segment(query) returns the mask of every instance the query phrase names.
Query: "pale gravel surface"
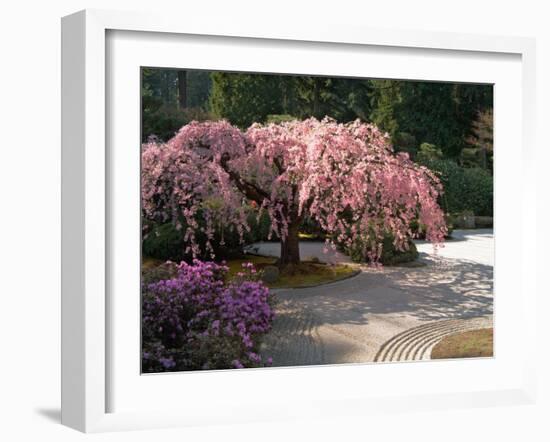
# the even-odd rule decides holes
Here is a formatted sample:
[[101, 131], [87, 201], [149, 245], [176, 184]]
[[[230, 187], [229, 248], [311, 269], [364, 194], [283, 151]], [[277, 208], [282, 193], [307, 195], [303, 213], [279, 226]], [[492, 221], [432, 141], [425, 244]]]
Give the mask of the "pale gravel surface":
[[[277, 318], [272, 331], [265, 340], [262, 351], [264, 357], [273, 356], [273, 366], [290, 366], [374, 361], [381, 347], [397, 335], [415, 327], [423, 326], [417, 332], [404, 334], [406, 339], [393, 343], [397, 348], [389, 357], [379, 356], [378, 361], [428, 359], [433, 344], [440, 338], [454, 330], [492, 325], [493, 300], [493, 257], [494, 243], [492, 230], [454, 231], [454, 239], [445, 243], [445, 247], [434, 253], [432, 245], [421, 242], [417, 242], [424, 268], [389, 267], [379, 270], [361, 266], [362, 272], [353, 278], [314, 288], [278, 290]], [[323, 260], [345, 262], [348, 258], [340, 254], [332, 254], [327, 260], [322, 243], [301, 242], [302, 256], [317, 256]], [[278, 247], [277, 243], [257, 244], [259, 254], [275, 254]]]

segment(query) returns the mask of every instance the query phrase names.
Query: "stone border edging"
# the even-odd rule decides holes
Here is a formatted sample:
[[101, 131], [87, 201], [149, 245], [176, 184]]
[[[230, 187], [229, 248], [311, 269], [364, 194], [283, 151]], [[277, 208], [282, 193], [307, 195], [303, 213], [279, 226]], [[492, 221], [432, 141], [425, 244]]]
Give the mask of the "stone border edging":
[[345, 280], [350, 279], [359, 275], [363, 271], [360, 269], [356, 269], [351, 273], [343, 278], [331, 281], [316, 284], [306, 285], [295, 287], [282, 287], [270, 288], [269, 287], [270, 291], [279, 290], [277, 291], [286, 290], [298, 290], [302, 289], [313, 288], [338, 283]]

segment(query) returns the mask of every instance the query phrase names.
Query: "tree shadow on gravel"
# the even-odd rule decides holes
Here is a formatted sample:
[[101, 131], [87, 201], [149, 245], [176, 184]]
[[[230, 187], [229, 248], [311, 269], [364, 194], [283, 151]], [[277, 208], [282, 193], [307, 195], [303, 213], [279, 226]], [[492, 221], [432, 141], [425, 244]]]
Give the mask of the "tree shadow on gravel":
[[493, 267], [465, 260], [438, 258], [431, 258], [426, 267], [414, 269], [388, 268], [381, 271], [367, 270], [357, 277], [342, 282], [310, 289], [288, 290], [279, 293], [280, 298], [296, 304], [315, 316], [320, 324], [332, 324], [367, 325], [369, 315], [392, 315], [392, 317], [407, 316], [423, 321], [431, 321], [445, 319], [466, 319], [493, 314]]

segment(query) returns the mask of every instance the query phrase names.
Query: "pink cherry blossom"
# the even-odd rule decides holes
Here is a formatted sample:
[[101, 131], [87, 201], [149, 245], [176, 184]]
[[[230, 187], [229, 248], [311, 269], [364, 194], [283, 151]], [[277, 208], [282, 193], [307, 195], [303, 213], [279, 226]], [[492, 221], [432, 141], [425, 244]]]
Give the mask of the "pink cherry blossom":
[[271, 220], [271, 231], [282, 239], [282, 264], [299, 262], [298, 228], [306, 216], [316, 221], [329, 236], [328, 243], [350, 246], [355, 243], [363, 244], [365, 253], [375, 262], [380, 255], [384, 233], [392, 233], [397, 249], [408, 248], [408, 239], [414, 235], [410, 225], [415, 219], [424, 227], [427, 239], [436, 244], [441, 243], [446, 233], [444, 214], [436, 201], [443, 188], [438, 178], [429, 170], [412, 162], [406, 153], [394, 153], [387, 134], [381, 132], [376, 126], [359, 121], [343, 124], [327, 118], [321, 121], [311, 118], [306, 120], [264, 125], [254, 124], [245, 133], [225, 121], [191, 123], [185, 126], [167, 143], [146, 143], [142, 150], [142, 189], [143, 211], [147, 218], [162, 222], [172, 221], [178, 226], [185, 220], [185, 237], [189, 251], [196, 255], [200, 252], [196, 239], [199, 214], [206, 222], [207, 250], [213, 253], [211, 242], [216, 226], [233, 226], [241, 236], [248, 230], [247, 211], [267, 212]]

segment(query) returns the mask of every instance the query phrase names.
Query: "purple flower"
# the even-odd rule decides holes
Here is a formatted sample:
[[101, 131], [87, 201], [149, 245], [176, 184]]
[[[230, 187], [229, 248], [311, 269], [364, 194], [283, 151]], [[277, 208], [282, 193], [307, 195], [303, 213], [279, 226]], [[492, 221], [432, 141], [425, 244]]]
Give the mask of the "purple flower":
[[248, 355], [249, 359], [253, 362], [257, 363], [261, 362], [261, 356], [253, 352], [249, 352]]
[[170, 358], [160, 358], [159, 362], [163, 365], [165, 369], [173, 368], [176, 364], [174, 360]]
[[270, 304], [271, 298], [270, 292], [261, 281], [246, 279], [227, 281], [226, 276], [228, 268], [214, 263], [195, 260], [192, 266], [183, 262], [177, 266], [177, 275], [171, 279], [163, 280], [144, 286], [142, 303], [143, 366], [145, 371], [156, 372], [171, 369], [179, 370], [209, 368], [210, 369], [235, 367], [235, 360], [242, 366], [258, 366], [262, 360], [253, 350], [260, 343], [256, 340], [270, 330], [274, 315]]
[[234, 367], [235, 368], [239, 368], [237, 369], [244, 368], [243, 364], [238, 360], [233, 360], [232, 363]]

